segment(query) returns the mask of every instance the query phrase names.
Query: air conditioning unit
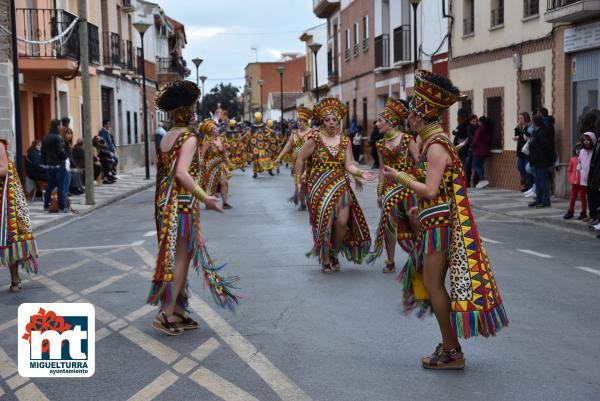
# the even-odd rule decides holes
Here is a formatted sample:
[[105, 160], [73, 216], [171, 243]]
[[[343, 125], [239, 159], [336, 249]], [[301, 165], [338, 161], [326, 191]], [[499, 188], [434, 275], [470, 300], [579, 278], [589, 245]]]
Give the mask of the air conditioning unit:
[[514, 53], [512, 57], [513, 63], [513, 68], [516, 69], [521, 69], [522, 67], [522, 55], [519, 53]]

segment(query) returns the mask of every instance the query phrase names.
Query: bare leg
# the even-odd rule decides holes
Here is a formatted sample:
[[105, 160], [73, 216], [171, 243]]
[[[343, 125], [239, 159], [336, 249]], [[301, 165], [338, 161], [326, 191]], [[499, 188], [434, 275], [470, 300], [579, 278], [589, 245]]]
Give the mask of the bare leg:
[[440, 328], [443, 346], [448, 349], [458, 347], [459, 343], [451, 328], [450, 318], [451, 308], [449, 295], [445, 287], [445, 278], [447, 270], [446, 256], [442, 251], [430, 254], [424, 255], [424, 259], [423, 276], [424, 284], [429, 294], [432, 307]]
[[338, 211], [336, 218], [333, 225], [333, 248], [336, 256], [343, 244], [344, 239], [348, 228], [348, 221], [349, 217], [350, 209], [349, 205]]
[[227, 204], [228, 196], [228, 183], [227, 176], [225, 172], [224, 171], [221, 175], [220, 179], [221, 193], [222, 200], [224, 205]]
[[16, 292], [20, 290], [20, 280], [18, 268], [18, 264], [14, 263], [9, 266], [11, 281], [10, 291], [12, 292]]
[[189, 268], [189, 264], [191, 260], [191, 254], [187, 248], [187, 242], [182, 238], [178, 237], [176, 246], [175, 263], [175, 269], [172, 284], [172, 292], [173, 296], [169, 305], [163, 306], [163, 310], [167, 315], [170, 318], [175, 310], [177, 294], [180, 294], [185, 287]]

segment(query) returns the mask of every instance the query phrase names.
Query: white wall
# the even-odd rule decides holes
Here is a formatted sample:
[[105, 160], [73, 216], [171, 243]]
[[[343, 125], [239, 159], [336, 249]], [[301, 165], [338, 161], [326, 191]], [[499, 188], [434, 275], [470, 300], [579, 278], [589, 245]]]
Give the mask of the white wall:
[[[424, 53], [431, 54], [435, 52], [448, 32], [448, 18], [444, 18], [442, 14], [442, 2], [439, 0], [423, 0], [419, 6], [417, 15], [418, 23], [418, 38]], [[447, 41], [445, 41], [438, 53], [443, 53], [447, 51]], [[420, 59], [430, 59], [430, 57], [422, 54]]]
[[[134, 113], [137, 113], [138, 127], [138, 143], [140, 143], [143, 132], [143, 122], [140, 117], [142, 105], [142, 101], [140, 91], [140, 87], [125, 80], [103, 75], [100, 75], [100, 85], [103, 86], [113, 88], [114, 99], [113, 100], [113, 133], [117, 145], [127, 145], [127, 111], [130, 111], [131, 131], [132, 144], [134, 144], [135, 136], [135, 126], [133, 121]], [[122, 123], [118, 123], [118, 100], [121, 100], [122, 106], [122, 113], [123, 119]], [[95, 134], [99, 131], [100, 127], [92, 127], [92, 133]], [[122, 124], [123, 132], [117, 132]], [[95, 111], [102, 115], [102, 109]]]
[[[319, 43], [323, 45], [317, 54], [318, 75], [318, 85], [319, 87], [327, 84], [328, 80], [327, 73], [327, 25], [326, 23], [305, 31], [305, 33], [313, 36], [311, 43]], [[312, 77], [312, 84], [316, 87], [314, 71], [314, 56], [312, 52], [307, 46], [306, 50], [307, 54], [307, 58], [311, 64], [310, 65], [309, 71], [313, 72]], [[311, 44], [307, 42], [307, 45]]]

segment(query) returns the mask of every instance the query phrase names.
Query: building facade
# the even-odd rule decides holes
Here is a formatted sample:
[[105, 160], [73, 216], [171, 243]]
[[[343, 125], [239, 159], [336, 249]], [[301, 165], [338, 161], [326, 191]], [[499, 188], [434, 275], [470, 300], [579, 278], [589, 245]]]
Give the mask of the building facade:
[[[325, 23], [309, 29], [302, 33], [299, 39], [306, 44], [306, 70], [303, 81], [303, 95], [297, 99], [297, 105], [303, 105], [309, 107], [313, 107], [316, 102], [317, 90], [320, 97], [328, 96], [329, 90], [328, 81], [327, 56], [328, 58], [327, 47], [327, 24]], [[316, 55], [316, 64], [314, 51], [309, 47], [312, 45], [321, 45]]]
[[[456, 127], [456, 113], [461, 107], [479, 116], [484, 115], [491, 119], [494, 125], [491, 154], [486, 163], [486, 178], [496, 187], [518, 189], [520, 180], [517, 169], [516, 142], [512, 139], [519, 112], [531, 112], [540, 107], [546, 107], [550, 113], [554, 112], [553, 96], [554, 56], [554, 44], [555, 38], [552, 25], [546, 22], [543, 17], [547, 5], [547, 1], [535, 0], [517, 1], [518, 6], [499, 0], [486, 1], [464, 0], [449, 1], [450, 11], [454, 20], [451, 31], [449, 75], [454, 84], [467, 96], [467, 100], [450, 108], [451, 129]], [[557, 126], [556, 135], [558, 144], [562, 143], [562, 136], [569, 134]], [[557, 194], [562, 194], [563, 185], [557, 185]]]
[[[14, 133], [13, 106], [14, 102], [13, 95], [12, 53], [10, 36], [6, 35], [0, 35], [0, 138], [9, 142], [9, 150], [14, 153], [15, 149], [14, 140]], [[8, 4], [8, 0], [0, 0], [0, 25], [12, 30], [10, 19]]]

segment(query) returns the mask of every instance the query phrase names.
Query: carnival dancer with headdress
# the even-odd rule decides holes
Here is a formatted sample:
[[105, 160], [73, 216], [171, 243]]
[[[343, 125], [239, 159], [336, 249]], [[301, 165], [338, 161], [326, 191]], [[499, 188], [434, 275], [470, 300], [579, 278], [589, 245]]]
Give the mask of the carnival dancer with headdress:
[[228, 202], [228, 167], [232, 166], [227, 154], [225, 141], [220, 133], [217, 123], [212, 119], [204, 119], [200, 125], [200, 131], [204, 134], [205, 139], [200, 149], [200, 155], [202, 162], [202, 186], [209, 196], [214, 196], [219, 192], [223, 203], [223, 209], [231, 209], [232, 207]]
[[[395, 180], [416, 192], [418, 199], [418, 207], [411, 210], [411, 215], [418, 218], [419, 232], [414, 251], [414, 257], [410, 257], [400, 276], [403, 284], [405, 306], [408, 310], [419, 307], [421, 314], [432, 308], [440, 328], [442, 340], [432, 355], [422, 359], [422, 366], [429, 369], [464, 369], [465, 361], [458, 339], [460, 337], [467, 339], [474, 336], [493, 336], [509, 324], [487, 254], [477, 228], [467, 195], [467, 185], [461, 161], [438, 120], [446, 109], [460, 98], [459, 90], [446, 78], [421, 70], [415, 76], [415, 95], [410, 104], [409, 121], [412, 129], [418, 132], [421, 140], [420, 157], [413, 176], [385, 165], [384, 172], [386, 179]], [[446, 270], [450, 270], [450, 295], [445, 288]]]
[[232, 118], [229, 122], [229, 126], [225, 149], [226, 149], [230, 160], [232, 169], [239, 169], [244, 167], [242, 164], [240, 135], [238, 130], [236, 121]]
[[[275, 130], [273, 120], [268, 119], [266, 124], [265, 133], [265, 137], [269, 146], [269, 151], [271, 160], [274, 160], [282, 149], [282, 142], [281, 138], [280, 133]], [[279, 165], [272, 163], [272, 167], [276, 170], [277, 174], [280, 174], [280, 170]]]
[[21, 288], [21, 281], [19, 275], [19, 267], [29, 273], [38, 273], [38, 255], [29, 215], [28, 203], [21, 184], [18, 173], [7, 151], [7, 143], [1, 139], [0, 144], [0, 184], [1, 188], [0, 197], [1, 210], [0, 231], [0, 265], [9, 267], [11, 282], [9, 292], [19, 292]]
[[294, 167], [296, 158], [300, 150], [303, 146], [310, 131], [310, 122], [313, 115], [312, 110], [303, 106], [297, 107], [298, 119], [298, 128], [293, 130], [285, 146], [275, 161], [276, 165], [280, 163], [286, 155], [291, 154], [291, 161], [293, 174], [297, 174], [301, 176], [301, 181], [300, 192], [296, 189], [296, 185], [294, 185], [294, 194], [291, 200], [297, 205], [300, 203], [298, 210], [301, 211], [306, 210], [306, 197], [305, 193], [306, 185], [306, 175], [305, 173], [306, 163], [303, 167], [302, 171], [295, 172]]
[[199, 156], [200, 144], [197, 134], [191, 129], [195, 122], [194, 105], [200, 93], [199, 87], [189, 81], [175, 81], [162, 88], [155, 100], [156, 107], [162, 111], [169, 112], [173, 125], [170, 131], [166, 134], [161, 143], [156, 181], [155, 212], [158, 240], [158, 254], [150, 292], [147, 301], [151, 304], [160, 304], [161, 308], [153, 323], [154, 328], [168, 335], [180, 335], [185, 330], [198, 328], [198, 323], [187, 314], [186, 308], [188, 304], [187, 278], [190, 262], [196, 271], [202, 270], [206, 282], [217, 305], [233, 309], [238, 300], [231, 292], [232, 284], [230, 280], [220, 277], [218, 273], [219, 267], [215, 266], [206, 249], [201, 237], [199, 207], [202, 201], [208, 209], [221, 211], [217, 198], [207, 195], [200, 185], [201, 179], [201, 165]]
[[249, 138], [249, 145], [252, 153], [253, 169], [253, 178], [257, 178], [259, 173], [266, 171], [272, 176], [274, 175], [272, 171], [273, 167], [267, 131], [262, 121], [262, 113], [256, 111], [255, 116], [255, 122], [245, 135]]
[[349, 261], [359, 264], [363, 261], [370, 247], [370, 233], [363, 212], [351, 187], [348, 174], [371, 182], [375, 177], [369, 172], [364, 172], [355, 165], [351, 156], [351, 145], [349, 139], [342, 134], [341, 121], [347, 110], [338, 98], [324, 98], [314, 108], [314, 114], [322, 123], [321, 128], [312, 130], [309, 134], [303, 147], [298, 153], [294, 167], [297, 190], [301, 192], [303, 164], [308, 160], [307, 185], [308, 205], [313, 237], [313, 248], [307, 255], [318, 257], [324, 273], [340, 270], [338, 255], [340, 251]]
[[[405, 252], [409, 253], [413, 250], [414, 236], [408, 217], [408, 211], [416, 205], [416, 197], [413, 191], [400, 184], [395, 180], [385, 180], [382, 169], [380, 170], [377, 191], [377, 202], [381, 212], [374, 249], [367, 259], [368, 263], [373, 263], [381, 254], [385, 246], [387, 258], [383, 272], [390, 273], [395, 271], [395, 247], [397, 242]], [[401, 125], [408, 115], [408, 103], [394, 98], [388, 98], [384, 110], [379, 114], [376, 124], [380, 132], [384, 134], [384, 138], [376, 143], [376, 148], [381, 166], [386, 165], [394, 168], [399, 171], [412, 172], [414, 161], [418, 159], [418, 147], [415, 140], [411, 135], [400, 130]]]

